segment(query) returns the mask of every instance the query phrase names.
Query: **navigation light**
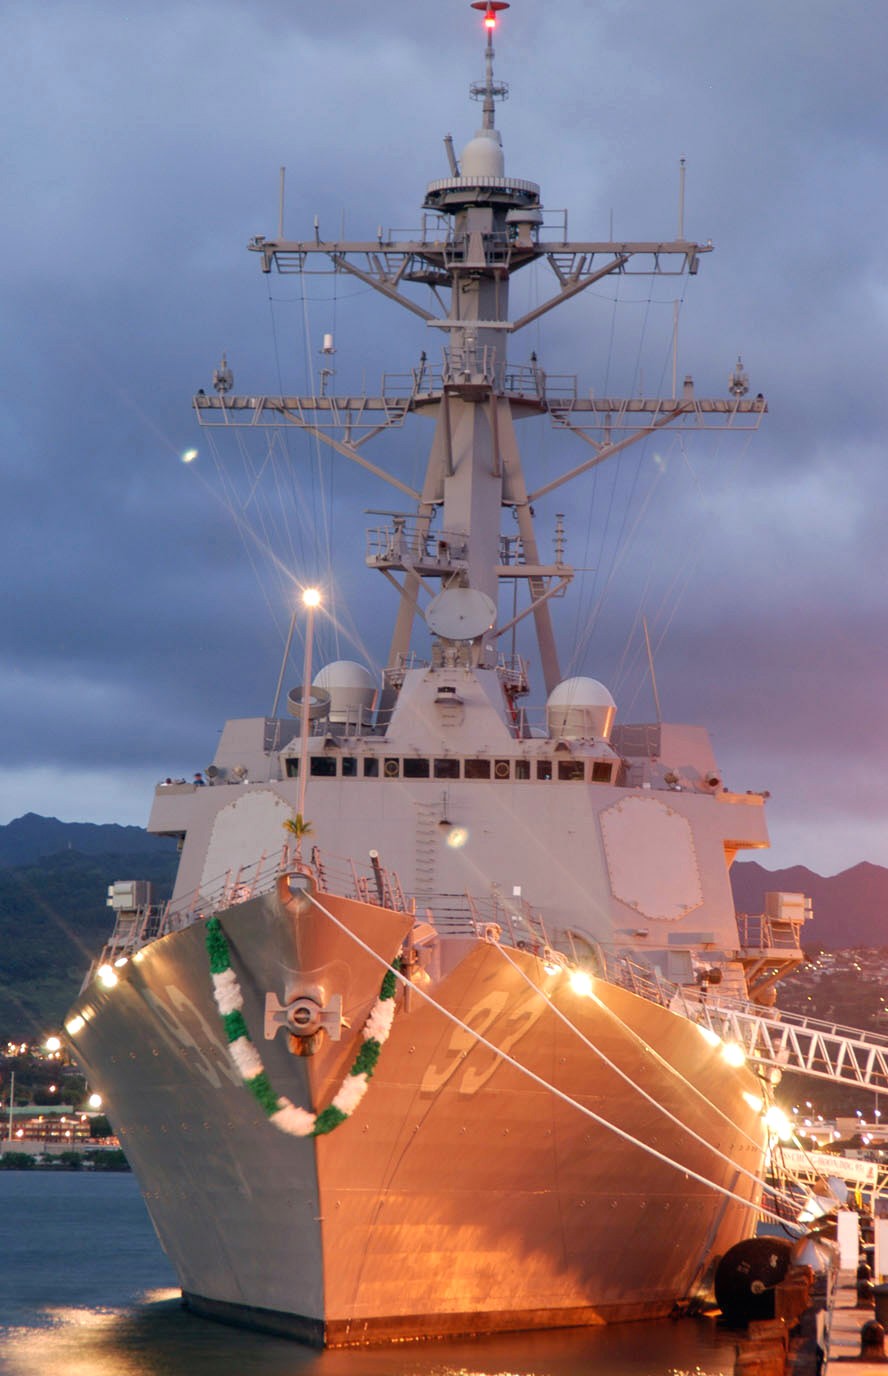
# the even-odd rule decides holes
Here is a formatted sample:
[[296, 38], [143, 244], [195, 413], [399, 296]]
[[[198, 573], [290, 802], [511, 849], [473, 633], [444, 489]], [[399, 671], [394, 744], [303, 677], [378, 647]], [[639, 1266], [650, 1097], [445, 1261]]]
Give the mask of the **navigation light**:
[[497, 12], [509, 8], [508, 0], [471, 0], [471, 7], [484, 12], [484, 27], [491, 33], [498, 25]]

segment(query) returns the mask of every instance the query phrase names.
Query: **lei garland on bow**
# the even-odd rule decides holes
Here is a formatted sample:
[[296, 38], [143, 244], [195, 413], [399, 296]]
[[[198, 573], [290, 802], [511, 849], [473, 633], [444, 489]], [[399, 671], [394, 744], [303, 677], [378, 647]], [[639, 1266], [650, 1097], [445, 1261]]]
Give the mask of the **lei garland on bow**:
[[401, 968], [397, 957], [384, 976], [379, 994], [361, 1031], [363, 1043], [349, 1071], [329, 1106], [317, 1114], [296, 1105], [273, 1089], [247, 1027], [243, 1014], [243, 995], [231, 962], [228, 942], [218, 918], [212, 917], [206, 922], [206, 941], [215, 1000], [225, 1030], [230, 1056], [244, 1082], [274, 1126], [285, 1133], [300, 1137], [317, 1137], [330, 1132], [351, 1116], [366, 1093], [383, 1045], [390, 1033], [395, 1013], [396, 971]]

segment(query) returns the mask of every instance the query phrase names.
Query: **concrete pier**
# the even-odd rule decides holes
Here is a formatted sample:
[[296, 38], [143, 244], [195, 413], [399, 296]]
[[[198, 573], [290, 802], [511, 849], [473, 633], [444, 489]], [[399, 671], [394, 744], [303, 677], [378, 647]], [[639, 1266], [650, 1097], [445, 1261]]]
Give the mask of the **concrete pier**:
[[858, 1290], [856, 1273], [842, 1270], [838, 1272], [832, 1284], [826, 1307], [818, 1315], [818, 1334], [819, 1344], [825, 1355], [821, 1371], [824, 1376], [874, 1376], [879, 1373], [883, 1376], [888, 1372], [888, 1358], [879, 1355], [878, 1334], [866, 1335], [875, 1337], [875, 1343], [865, 1343], [866, 1352], [862, 1355], [861, 1333], [865, 1326], [875, 1322], [876, 1317], [872, 1303], [858, 1308]]

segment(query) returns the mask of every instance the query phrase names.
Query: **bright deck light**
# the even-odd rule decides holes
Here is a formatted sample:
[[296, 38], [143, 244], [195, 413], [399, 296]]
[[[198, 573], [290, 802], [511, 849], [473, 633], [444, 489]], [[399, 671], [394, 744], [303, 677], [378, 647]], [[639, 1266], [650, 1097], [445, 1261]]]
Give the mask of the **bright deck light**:
[[591, 978], [588, 973], [582, 970], [575, 970], [570, 974], [569, 983], [572, 990], [579, 995], [584, 996], [588, 996], [592, 994], [593, 987]]
[[118, 982], [118, 976], [115, 970], [109, 964], [104, 964], [97, 970], [97, 979], [107, 988], [113, 988]]
[[48, 1052], [53, 1053], [58, 1052], [61, 1048], [61, 1040], [56, 1036], [52, 1036], [46, 1039], [45, 1048]]
[[71, 1036], [75, 1036], [85, 1025], [84, 1019], [80, 1015], [76, 1015], [66, 1023], [66, 1031]]
[[771, 1133], [782, 1141], [789, 1141], [793, 1135], [793, 1126], [785, 1111], [773, 1104], [765, 1113], [765, 1123]]
[[93, 1109], [98, 1109], [102, 1107], [103, 1100], [101, 1095], [97, 1093], [94, 1093], [89, 1096], [88, 1103], [89, 1107]]
[[302, 601], [304, 606], [308, 608], [313, 608], [319, 606], [321, 599], [321, 595], [319, 590], [315, 588], [306, 588], [302, 594]]
[[745, 1063], [746, 1057], [742, 1047], [736, 1042], [724, 1044], [722, 1051], [722, 1055], [729, 1065], [735, 1066], [739, 1067]]

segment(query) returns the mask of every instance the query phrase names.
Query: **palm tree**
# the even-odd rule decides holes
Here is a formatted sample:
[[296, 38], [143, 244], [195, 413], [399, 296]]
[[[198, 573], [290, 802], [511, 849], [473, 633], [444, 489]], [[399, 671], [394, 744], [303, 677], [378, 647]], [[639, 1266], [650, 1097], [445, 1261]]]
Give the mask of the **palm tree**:
[[297, 862], [301, 863], [302, 857], [302, 844], [303, 838], [312, 834], [312, 824], [298, 812], [292, 817], [287, 819], [283, 824], [284, 830], [295, 837], [295, 849]]

